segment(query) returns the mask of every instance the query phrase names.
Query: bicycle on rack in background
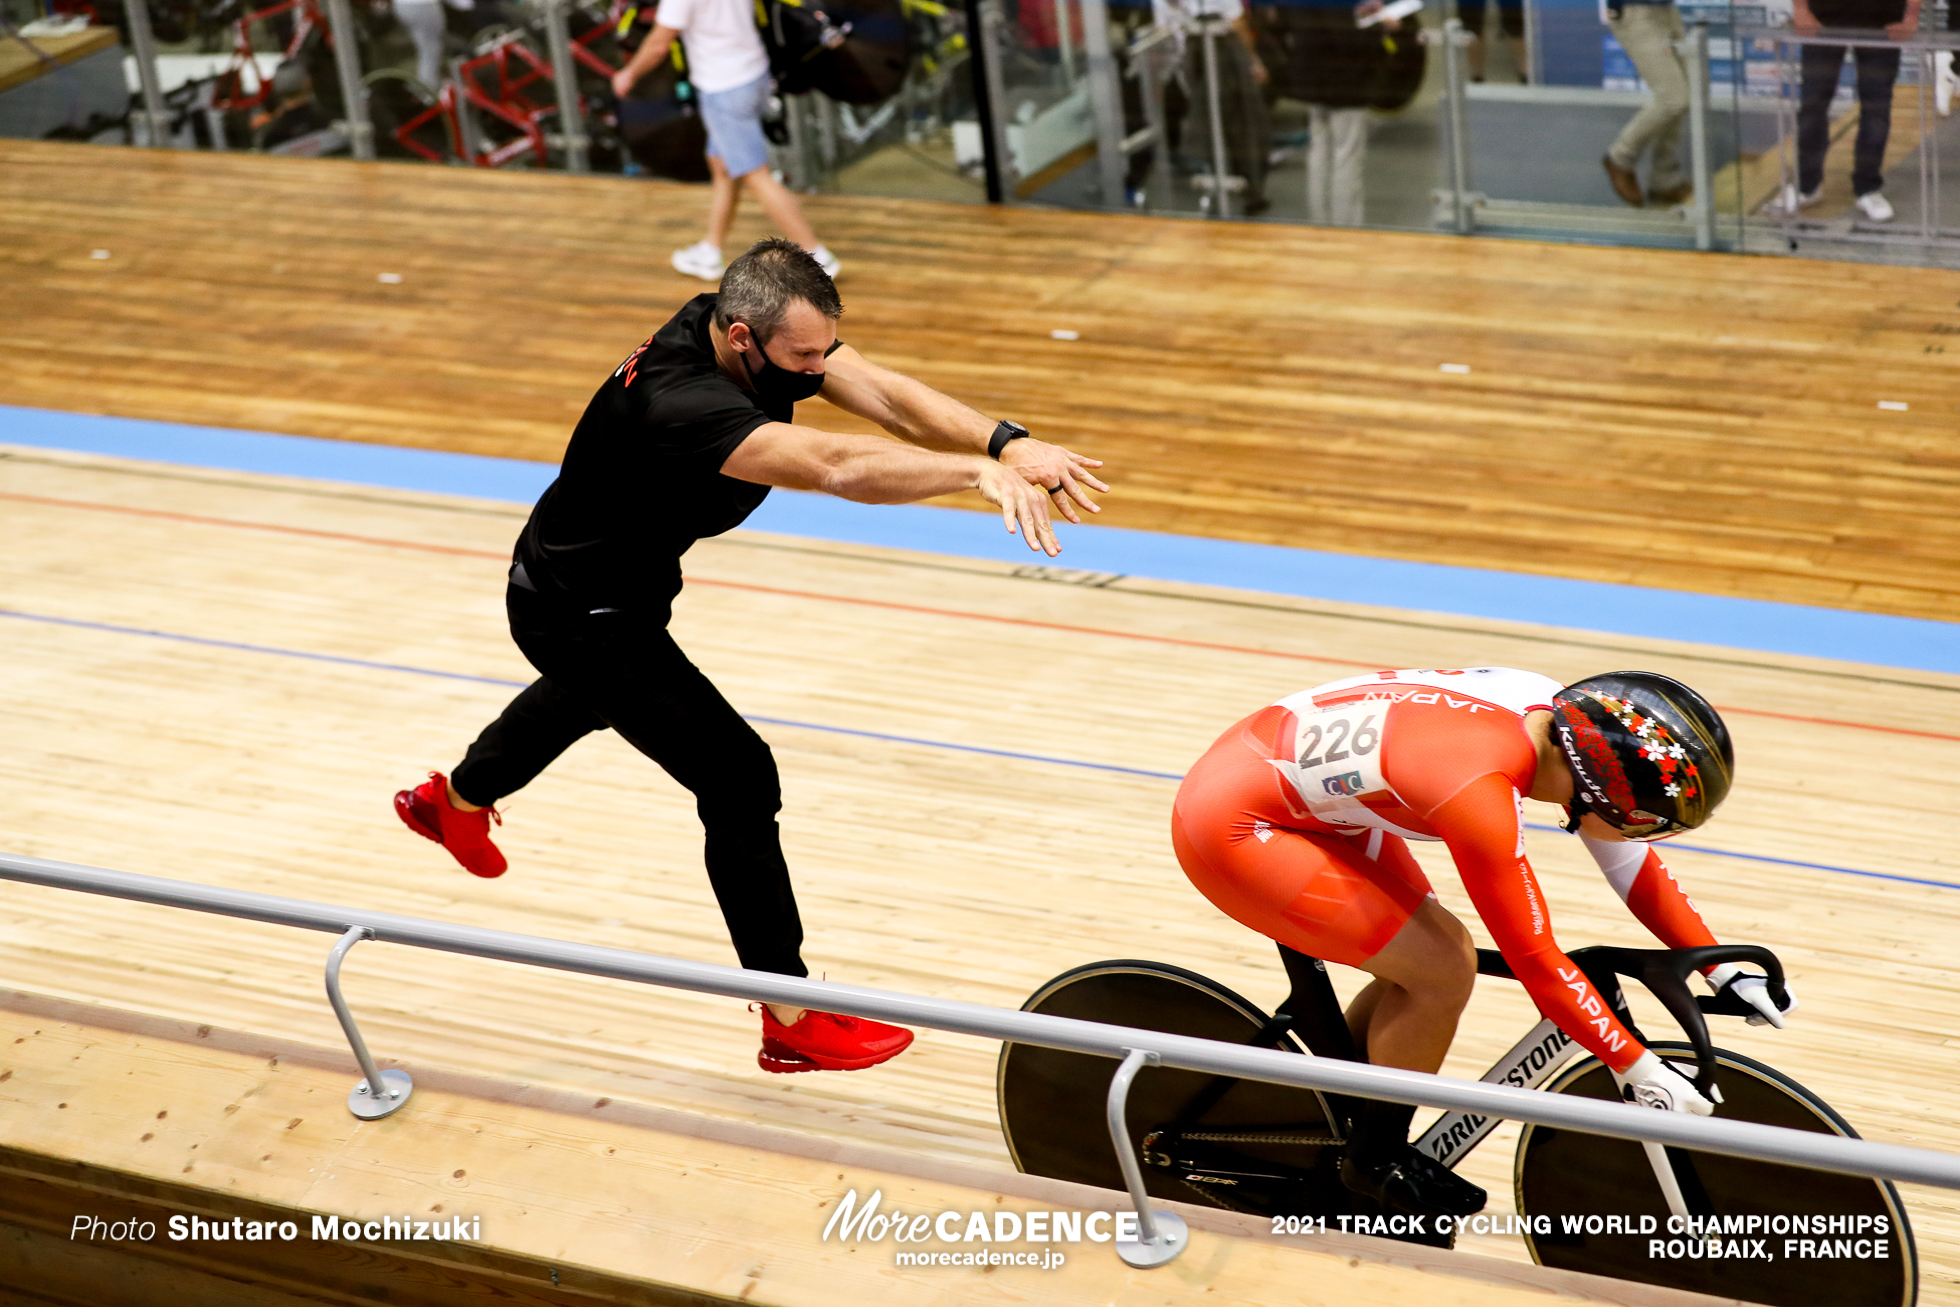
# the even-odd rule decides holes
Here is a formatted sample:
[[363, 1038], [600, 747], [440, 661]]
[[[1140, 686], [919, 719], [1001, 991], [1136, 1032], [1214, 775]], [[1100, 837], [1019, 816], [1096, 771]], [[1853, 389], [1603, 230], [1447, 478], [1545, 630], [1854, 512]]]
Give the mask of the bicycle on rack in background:
[[[1515, 1157], [1516, 1226], [1538, 1264], [1782, 1307], [1913, 1307], [1919, 1285], [1916, 1252], [1905, 1208], [1891, 1182], [1526, 1124]], [[1340, 1183], [1339, 1160], [1363, 1100], [1295, 1087], [1155, 1065], [1138, 1074], [1128, 1098], [1127, 1121], [1150, 1195], [1273, 1218], [1275, 1233], [1348, 1228], [1447, 1248], [1458, 1228], [1403, 1221]], [[1712, 1045], [1704, 1013], [1743, 1017], [1755, 1010], [1732, 996], [1693, 996], [1685, 979], [1694, 971], [1731, 960], [1761, 966], [1781, 1002], [1782, 965], [1766, 948], [1726, 945], [1666, 951], [1593, 946], [1569, 953], [1633, 1034], [1665, 1059], [1694, 1062], [1693, 1078], [1705, 1096], [1720, 1088], [1717, 1116], [1856, 1138], [1857, 1132], [1822, 1099], [1773, 1067]], [[1026, 1011], [1296, 1052], [1357, 1060], [1324, 963], [1280, 946], [1293, 991], [1273, 1016], [1213, 980], [1175, 966], [1145, 961], [1106, 961], [1075, 968], [1044, 984], [1023, 1006]], [[1122, 1191], [1125, 1187], [1102, 1114], [1116, 1064], [1105, 1058], [1008, 1042], [998, 1066], [999, 1112], [1010, 1154], [1021, 1171]], [[1620, 1098], [1610, 1070], [1546, 1019], [1494, 1064], [1483, 1081], [1609, 1100]], [[1416, 1145], [1453, 1168], [1494, 1130], [1500, 1120], [1451, 1111], [1426, 1130]], [[1648, 1041], [1631, 1019], [1620, 977], [1640, 981], [1682, 1027], [1687, 1041]], [[1479, 974], [1512, 977], [1499, 953], [1479, 949]]]

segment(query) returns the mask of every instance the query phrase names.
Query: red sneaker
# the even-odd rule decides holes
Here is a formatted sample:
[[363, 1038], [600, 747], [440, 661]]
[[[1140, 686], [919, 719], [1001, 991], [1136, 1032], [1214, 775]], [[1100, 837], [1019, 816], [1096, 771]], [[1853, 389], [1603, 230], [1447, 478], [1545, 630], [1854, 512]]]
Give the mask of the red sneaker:
[[913, 1042], [912, 1031], [863, 1018], [811, 1010], [789, 1026], [778, 1021], [766, 1004], [762, 1006], [763, 1043], [757, 1062], [766, 1072], [787, 1073], [817, 1070], [856, 1070], [871, 1067], [895, 1057]]
[[501, 816], [493, 807], [465, 813], [449, 803], [447, 778], [439, 772], [431, 772], [429, 780], [411, 790], [399, 791], [394, 798], [395, 810], [405, 825], [415, 832], [444, 846], [461, 866], [474, 875], [485, 878], [499, 877], [507, 870], [507, 860], [490, 840], [490, 823], [501, 824]]

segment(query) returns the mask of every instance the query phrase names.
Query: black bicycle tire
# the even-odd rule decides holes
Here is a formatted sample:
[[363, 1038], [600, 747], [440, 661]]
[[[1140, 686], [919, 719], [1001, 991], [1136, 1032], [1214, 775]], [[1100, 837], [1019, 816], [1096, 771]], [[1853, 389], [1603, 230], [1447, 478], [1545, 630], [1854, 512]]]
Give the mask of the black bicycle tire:
[[[1169, 977], [1217, 998], [1256, 1025], [1264, 1024], [1265, 1015], [1259, 1007], [1230, 988], [1199, 973], [1171, 964], [1139, 959], [1115, 959], [1083, 964], [1057, 975], [1032, 994], [1022, 1005], [1021, 1011], [1037, 1011], [1044, 1000], [1071, 984], [1094, 976], [1132, 972]], [[1006, 1082], [1011, 1052], [1016, 1044], [1004, 1041], [996, 1065], [996, 1105], [1004, 1141], [1017, 1170], [1025, 1173], [1011, 1130], [1006, 1102]], [[1291, 1052], [1304, 1052], [1297, 1040], [1287, 1033], [1280, 1042]], [[1119, 1020], [1111, 1024], [1128, 1024]]]
[[[1780, 1091], [1787, 1099], [1801, 1106], [1833, 1133], [1848, 1138], [1861, 1138], [1855, 1128], [1825, 1100], [1785, 1073], [1758, 1060], [1717, 1046], [1714, 1051], [1719, 1068], [1747, 1075]], [[1897, 1307], [1915, 1307], [1920, 1277], [1916, 1243], [1904, 1204], [1891, 1180], [1870, 1180], [1882, 1199], [1900, 1248], [1904, 1274], [1904, 1295]], [[1540, 1128], [1527, 1122], [1521, 1131], [1513, 1159], [1514, 1200], [1521, 1216], [1533, 1215], [1524, 1191], [1526, 1162], [1533, 1134]], [[1589, 1056], [1577, 1060], [1556, 1074], [1543, 1092], [1562, 1092], [1603, 1065], [1598, 1058]], [[1695, 1053], [1691, 1044], [1678, 1041], [1661, 1041], [1648, 1045], [1658, 1056], [1692, 1063]], [[1522, 1235], [1535, 1263], [1548, 1265], [1527, 1221]], [[1623, 1278], [1620, 1272], [1594, 1271]], [[1802, 1171], [1809, 1169], [1792, 1166], [1787, 1170]], [[1724, 1290], [1700, 1290], [1722, 1294]]]

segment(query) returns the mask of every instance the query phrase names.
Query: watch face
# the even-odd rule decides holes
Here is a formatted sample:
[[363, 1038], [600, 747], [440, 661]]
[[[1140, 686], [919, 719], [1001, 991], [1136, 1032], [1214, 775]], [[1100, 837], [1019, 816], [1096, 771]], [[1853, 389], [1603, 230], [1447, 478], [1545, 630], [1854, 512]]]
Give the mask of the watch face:
[[1003, 419], [1002, 425], [1010, 431], [1012, 437], [1024, 437], [1028, 435], [1028, 429], [1019, 423]]

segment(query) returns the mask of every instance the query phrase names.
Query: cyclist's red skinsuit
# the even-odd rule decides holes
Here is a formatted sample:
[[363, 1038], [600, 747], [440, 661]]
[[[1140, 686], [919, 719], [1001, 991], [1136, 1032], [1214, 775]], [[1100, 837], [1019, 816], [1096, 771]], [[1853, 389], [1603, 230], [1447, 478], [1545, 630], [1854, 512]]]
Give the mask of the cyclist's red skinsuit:
[[[1387, 671], [1325, 684], [1261, 709], [1228, 730], [1186, 776], [1175, 801], [1172, 832], [1178, 859], [1195, 886], [1229, 916], [1291, 948], [1325, 960], [1359, 967], [1387, 944], [1433, 891], [1404, 838], [1444, 842], [1491, 937], [1544, 1015], [1615, 1070], [1625, 1071], [1644, 1051], [1555, 942], [1544, 897], [1523, 850], [1520, 795], [1530, 792], [1537, 754], [1522, 725], [1525, 713], [1549, 706], [1557, 681], [1502, 667], [1457, 671]], [[1669, 948], [1717, 943], [1651, 845], [1586, 840], [1587, 847], [1633, 913]]]

